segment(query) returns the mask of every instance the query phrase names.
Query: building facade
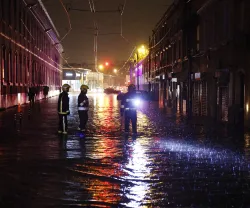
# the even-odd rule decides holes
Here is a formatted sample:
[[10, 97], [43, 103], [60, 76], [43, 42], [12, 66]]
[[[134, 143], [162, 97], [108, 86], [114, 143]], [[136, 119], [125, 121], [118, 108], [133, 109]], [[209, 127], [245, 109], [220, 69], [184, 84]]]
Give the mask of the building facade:
[[176, 0], [169, 8], [154, 29], [149, 41], [149, 55], [145, 60], [143, 73], [152, 92], [158, 96], [160, 106], [175, 109], [178, 113], [186, 114], [197, 117], [204, 117], [208, 118], [212, 121], [224, 122], [233, 125], [244, 125], [250, 127], [249, 103], [250, 97], [249, 66], [250, 68], [249, 57], [250, 30], [249, 26], [250, 18], [248, 11], [250, 7], [250, 2], [246, 0]]
[[88, 84], [88, 81], [89, 73], [91, 73], [91, 70], [89, 69], [83, 68], [79, 65], [75, 64], [71, 64], [66, 66], [65, 66], [61, 69], [63, 69], [62, 78], [62, 84], [68, 84], [71, 86], [70, 91], [80, 91], [80, 86], [83, 84]]
[[61, 54], [63, 49], [59, 41], [59, 35], [44, 6], [41, 0], [0, 0], [0, 13], [1, 17], [0, 24], [0, 43], [1, 47], [0, 51], [1, 69], [0, 77], [1, 81], [0, 94], [0, 108], [6, 108], [27, 102], [27, 94], [29, 87], [35, 87], [37, 92], [36, 99], [42, 98], [42, 86], [50, 86], [49, 96], [56, 95], [59, 91], [61, 84]]

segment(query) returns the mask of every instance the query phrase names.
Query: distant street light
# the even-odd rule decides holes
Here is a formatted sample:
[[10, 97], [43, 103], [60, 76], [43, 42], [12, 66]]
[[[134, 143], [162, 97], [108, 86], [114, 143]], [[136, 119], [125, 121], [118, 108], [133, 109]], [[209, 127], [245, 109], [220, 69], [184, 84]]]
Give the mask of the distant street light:
[[112, 70], [115, 72], [113, 73], [117, 73], [117, 69]]
[[100, 71], [101, 70], [105, 67], [101, 64], [99, 66]]
[[140, 79], [139, 77], [142, 70], [138, 70], [140, 69], [139, 62], [145, 58], [146, 58], [149, 53], [148, 47], [147, 49], [144, 45], [141, 45], [141, 46], [137, 48], [137, 50], [134, 55], [134, 72], [136, 73], [136, 77], [137, 87], [139, 91], [139, 79]]
[[145, 58], [148, 54], [148, 49], [143, 45], [137, 49], [138, 53], [136, 54], [138, 54], [137, 61]]

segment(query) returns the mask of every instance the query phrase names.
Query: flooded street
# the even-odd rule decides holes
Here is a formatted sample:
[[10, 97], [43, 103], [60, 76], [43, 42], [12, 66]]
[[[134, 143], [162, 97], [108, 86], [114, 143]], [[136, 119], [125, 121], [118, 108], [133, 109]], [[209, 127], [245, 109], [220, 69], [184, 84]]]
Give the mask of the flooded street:
[[102, 94], [88, 95], [90, 102], [89, 120], [86, 135], [76, 130], [79, 124], [77, 108], [77, 95], [71, 94], [70, 99], [69, 134], [65, 136], [58, 135], [57, 97], [36, 104], [35, 108], [29, 114], [28, 107], [23, 106], [22, 126], [19, 122], [20, 114], [16, 115], [18, 122], [14, 126], [14, 108], [0, 114], [0, 185], [0, 207], [132, 207], [220, 207], [250, 207], [250, 138], [246, 135], [244, 141], [234, 143], [228, 139], [208, 138], [201, 134], [196, 134], [183, 123], [181, 119], [158, 110], [153, 104], [143, 103], [142, 110], [138, 112], [138, 137], [124, 136], [123, 131], [123, 125], [119, 110], [119, 104], [115, 95], [108, 95]]

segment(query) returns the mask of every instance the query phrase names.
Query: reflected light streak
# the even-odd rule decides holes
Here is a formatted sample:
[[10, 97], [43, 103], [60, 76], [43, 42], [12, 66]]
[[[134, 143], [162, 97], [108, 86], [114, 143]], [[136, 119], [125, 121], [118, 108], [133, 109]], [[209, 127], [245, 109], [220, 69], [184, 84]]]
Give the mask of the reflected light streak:
[[113, 104], [114, 106], [118, 106], [118, 104], [117, 95], [113, 95]]
[[129, 200], [129, 202], [125, 204], [126, 206], [131, 207], [140, 207], [141, 202], [144, 200], [149, 190], [149, 185], [147, 182], [143, 182], [143, 180], [147, 180], [150, 174], [149, 162], [147, 157], [145, 153], [145, 150], [138, 140], [136, 140], [132, 145], [132, 153], [127, 165], [125, 165], [125, 169], [123, 170], [126, 172], [131, 171], [133, 172], [127, 175], [129, 176], [125, 176], [125, 179], [130, 181], [131, 180], [131, 178], [134, 183], [134, 185], [128, 189], [126, 196]]
[[21, 94], [19, 92], [17, 95], [17, 101], [19, 105], [21, 102]]
[[97, 96], [95, 94], [93, 97], [93, 103], [95, 107], [97, 103]]
[[81, 146], [79, 140], [67, 140], [66, 145], [66, 150], [67, 154], [66, 157], [67, 159], [74, 158], [81, 158], [83, 156], [80, 150], [81, 150]]
[[245, 135], [245, 148], [249, 148], [250, 146], [250, 135], [248, 134], [249, 135]]
[[107, 159], [109, 160], [116, 157], [120, 157], [122, 156], [122, 152], [119, 147], [120, 143], [120, 142], [111, 138], [108, 138], [104, 136], [100, 137], [93, 137], [92, 142], [93, 145], [86, 148], [86, 156], [92, 159]]
[[98, 201], [102, 203], [104, 202], [109, 203], [118, 203], [121, 199], [121, 195], [120, 197], [118, 193], [114, 193], [113, 189], [114, 190], [119, 190], [121, 185], [113, 183], [101, 180], [91, 179], [88, 182], [87, 187], [86, 189], [91, 193], [94, 201]]
[[189, 158], [194, 158], [200, 160], [208, 160], [207, 162], [211, 163], [212, 164], [222, 164], [227, 162], [232, 163], [242, 164], [244, 163], [243, 158], [239, 156], [235, 153], [229, 150], [225, 149], [216, 150], [215, 148], [210, 148], [205, 146], [188, 144], [184, 144], [184, 142], [172, 141], [166, 141], [168, 142], [164, 142], [161, 144], [161, 148], [171, 152], [176, 152], [184, 154]]

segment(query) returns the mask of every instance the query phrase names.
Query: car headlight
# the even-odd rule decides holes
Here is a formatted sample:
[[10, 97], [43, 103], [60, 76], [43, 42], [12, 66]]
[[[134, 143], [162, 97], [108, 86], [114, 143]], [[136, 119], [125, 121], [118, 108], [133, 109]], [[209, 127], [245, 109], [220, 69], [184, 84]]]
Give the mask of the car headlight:
[[98, 89], [98, 92], [103, 92], [103, 90], [102, 89]]

